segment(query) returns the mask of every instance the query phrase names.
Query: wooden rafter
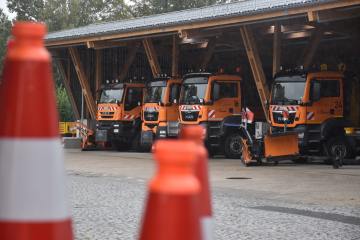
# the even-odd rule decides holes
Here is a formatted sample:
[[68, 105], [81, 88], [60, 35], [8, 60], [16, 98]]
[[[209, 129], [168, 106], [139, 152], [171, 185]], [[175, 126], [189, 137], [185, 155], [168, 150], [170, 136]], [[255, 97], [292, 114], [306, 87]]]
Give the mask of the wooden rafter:
[[273, 76], [280, 70], [281, 58], [281, 25], [277, 22], [274, 26], [274, 30], [273, 47]]
[[178, 68], [179, 64], [179, 50], [178, 37], [177, 35], [173, 35], [172, 44], [172, 75], [173, 77], [177, 77], [179, 74]]
[[85, 101], [91, 117], [92, 119], [96, 119], [96, 106], [91, 90], [89, 82], [84, 70], [83, 66], [81, 62], [80, 56], [77, 49], [73, 47], [70, 47], [69, 50], [70, 55], [73, 63], [78, 77], [78, 79], [83, 90], [84, 94]]
[[100, 96], [99, 95], [100, 92], [98, 91], [101, 89], [102, 79], [102, 57], [103, 53], [102, 50], [96, 50], [95, 55], [95, 83], [96, 95], [96, 99], [99, 99]]
[[153, 76], [156, 77], [161, 73], [161, 71], [157, 56], [156, 52], [151, 39], [147, 38], [146, 37], [143, 41], [143, 45], [146, 53], [149, 64], [150, 65]]
[[64, 86], [68, 96], [74, 116], [76, 120], [80, 119], [80, 114], [77, 106], [75, 100], [73, 93], [71, 89], [70, 82], [70, 77], [65, 70], [64, 64], [60, 61], [62, 60], [57, 60], [56, 62], [59, 70], [62, 77]]
[[126, 58], [125, 63], [122, 67], [122, 69], [118, 77], [119, 81], [122, 82], [123, 82], [128, 74], [129, 70], [135, 59], [137, 53], [140, 46], [140, 44], [139, 42], [135, 42], [135, 43], [130, 44], [128, 48], [128, 53]]
[[156, 28], [112, 34], [107, 35], [87, 37], [75, 39], [46, 41], [46, 45], [47, 47], [71, 44], [85, 44], [89, 41], [100, 41], [112, 39], [117, 39], [133, 37], [140, 36], [146, 36], [155, 34], [172, 33], [170, 32], [177, 33], [183, 30], [188, 30], [192, 29], [203, 28], [236, 24], [258, 21], [266, 19], [282, 17], [297, 16], [302, 16], [310, 12], [314, 12], [319, 11], [339, 8], [351, 6], [355, 6], [360, 4], [360, 0], [344, 0], [340, 1], [334, 1], [326, 3], [319, 4], [315, 4], [310, 6], [299, 7], [287, 9], [286, 11], [282, 10], [282, 9], [265, 13], [263, 12], [256, 14], [218, 19], [210, 20], [196, 23], [186, 24], [181, 24], [174, 26], [170, 26], [166, 27]]
[[316, 50], [317, 50], [323, 36], [324, 30], [322, 27], [317, 27], [313, 32], [313, 33], [307, 46], [305, 47], [303, 55], [303, 65], [304, 69], [308, 69], [310, 66], [313, 60]]
[[216, 38], [212, 38], [208, 43], [208, 45], [204, 54], [202, 60], [200, 67], [202, 69], [206, 69], [212, 57], [216, 47]]
[[117, 47], [123, 47], [127, 46], [127, 44], [126, 42], [122, 42], [116, 41], [118, 42], [104, 41], [87, 41], [86, 44], [88, 48], [99, 49], [103, 49]]
[[266, 83], [266, 79], [259, 53], [251, 30], [248, 26], [241, 26], [240, 29], [241, 34], [248, 58], [252, 71], [255, 82], [260, 98], [263, 109], [267, 120], [269, 121], [268, 111], [266, 102], [268, 102], [270, 93]]

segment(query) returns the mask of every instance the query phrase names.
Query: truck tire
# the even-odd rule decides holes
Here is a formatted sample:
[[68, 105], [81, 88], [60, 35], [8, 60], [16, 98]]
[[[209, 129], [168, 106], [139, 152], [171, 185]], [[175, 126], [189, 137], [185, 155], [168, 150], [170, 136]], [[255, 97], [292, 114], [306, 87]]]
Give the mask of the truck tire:
[[226, 136], [224, 150], [226, 158], [235, 159], [239, 159], [241, 158], [243, 145], [242, 144], [241, 137], [240, 133], [233, 133]]
[[349, 158], [353, 157], [353, 153], [351, 147], [345, 137], [341, 136], [339, 137], [334, 137], [329, 139], [326, 143], [326, 151], [327, 155], [331, 160], [336, 158], [340, 158], [344, 159], [345, 158]]

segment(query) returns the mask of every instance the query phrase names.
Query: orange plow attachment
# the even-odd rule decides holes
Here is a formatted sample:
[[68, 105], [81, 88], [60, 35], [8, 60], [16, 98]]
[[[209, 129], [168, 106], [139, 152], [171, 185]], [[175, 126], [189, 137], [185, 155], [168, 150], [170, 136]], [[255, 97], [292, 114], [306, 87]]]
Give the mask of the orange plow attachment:
[[298, 137], [297, 133], [291, 133], [287, 132], [287, 133], [276, 134], [266, 135], [264, 139], [265, 157], [268, 158], [278, 157], [293, 156], [299, 155], [298, 138]]

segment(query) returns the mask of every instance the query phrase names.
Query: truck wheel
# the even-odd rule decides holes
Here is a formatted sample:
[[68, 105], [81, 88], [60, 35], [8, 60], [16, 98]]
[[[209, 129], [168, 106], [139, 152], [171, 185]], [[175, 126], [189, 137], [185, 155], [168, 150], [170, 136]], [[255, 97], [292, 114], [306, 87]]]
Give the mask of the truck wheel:
[[352, 151], [351, 147], [347, 141], [344, 137], [335, 137], [330, 139], [329, 139], [326, 144], [326, 149], [327, 155], [331, 160], [336, 159], [343, 159], [347, 157], [352, 157], [353, 154]]
[[238, 133], [232, 133], [227, 136], [225, 140], [225, 145], [224, 147], [225, 155], [227, 158], [236, 159], [240, 159], [242, 152], [243, 147], [241, 138], [242, 138], [240, 134]]

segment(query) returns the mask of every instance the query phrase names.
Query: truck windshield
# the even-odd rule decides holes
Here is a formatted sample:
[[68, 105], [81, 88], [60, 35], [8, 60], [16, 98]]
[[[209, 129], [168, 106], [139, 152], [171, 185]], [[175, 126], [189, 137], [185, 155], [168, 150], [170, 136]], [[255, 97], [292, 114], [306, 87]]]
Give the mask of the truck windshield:
[[166, 87], [164, 86], [152, 86], [147, 89], [147, 94], [145, 99], [145, 103], [156, 103], [161, 102], [163, 101], [163, 97], [165, 93]]
[[99, 102], [100, 103], [112, 103], [121, 102], [122, 100], [124, 89], [122, 88], [120, 89], [106, 89], [102, 90], [101, 95]]
[[300, 104], [304, 94], [305, 84], [305, 78], [298, 76], [294, 76], [292, 77], [285, 77], [277, 78], [272, 88], [272, 95], [271, 100], [272, 98], [271, 104], [278, 105], [296, 105]]
[[198, 104], [203, 103], [203, 100], [205, 96], [206, 91], [208, 84], [206, 83], [187, 83], [189, 84], [184, 83], [182, 87], [181, 96], [181, 100], [180, 102], [184, 104]]

